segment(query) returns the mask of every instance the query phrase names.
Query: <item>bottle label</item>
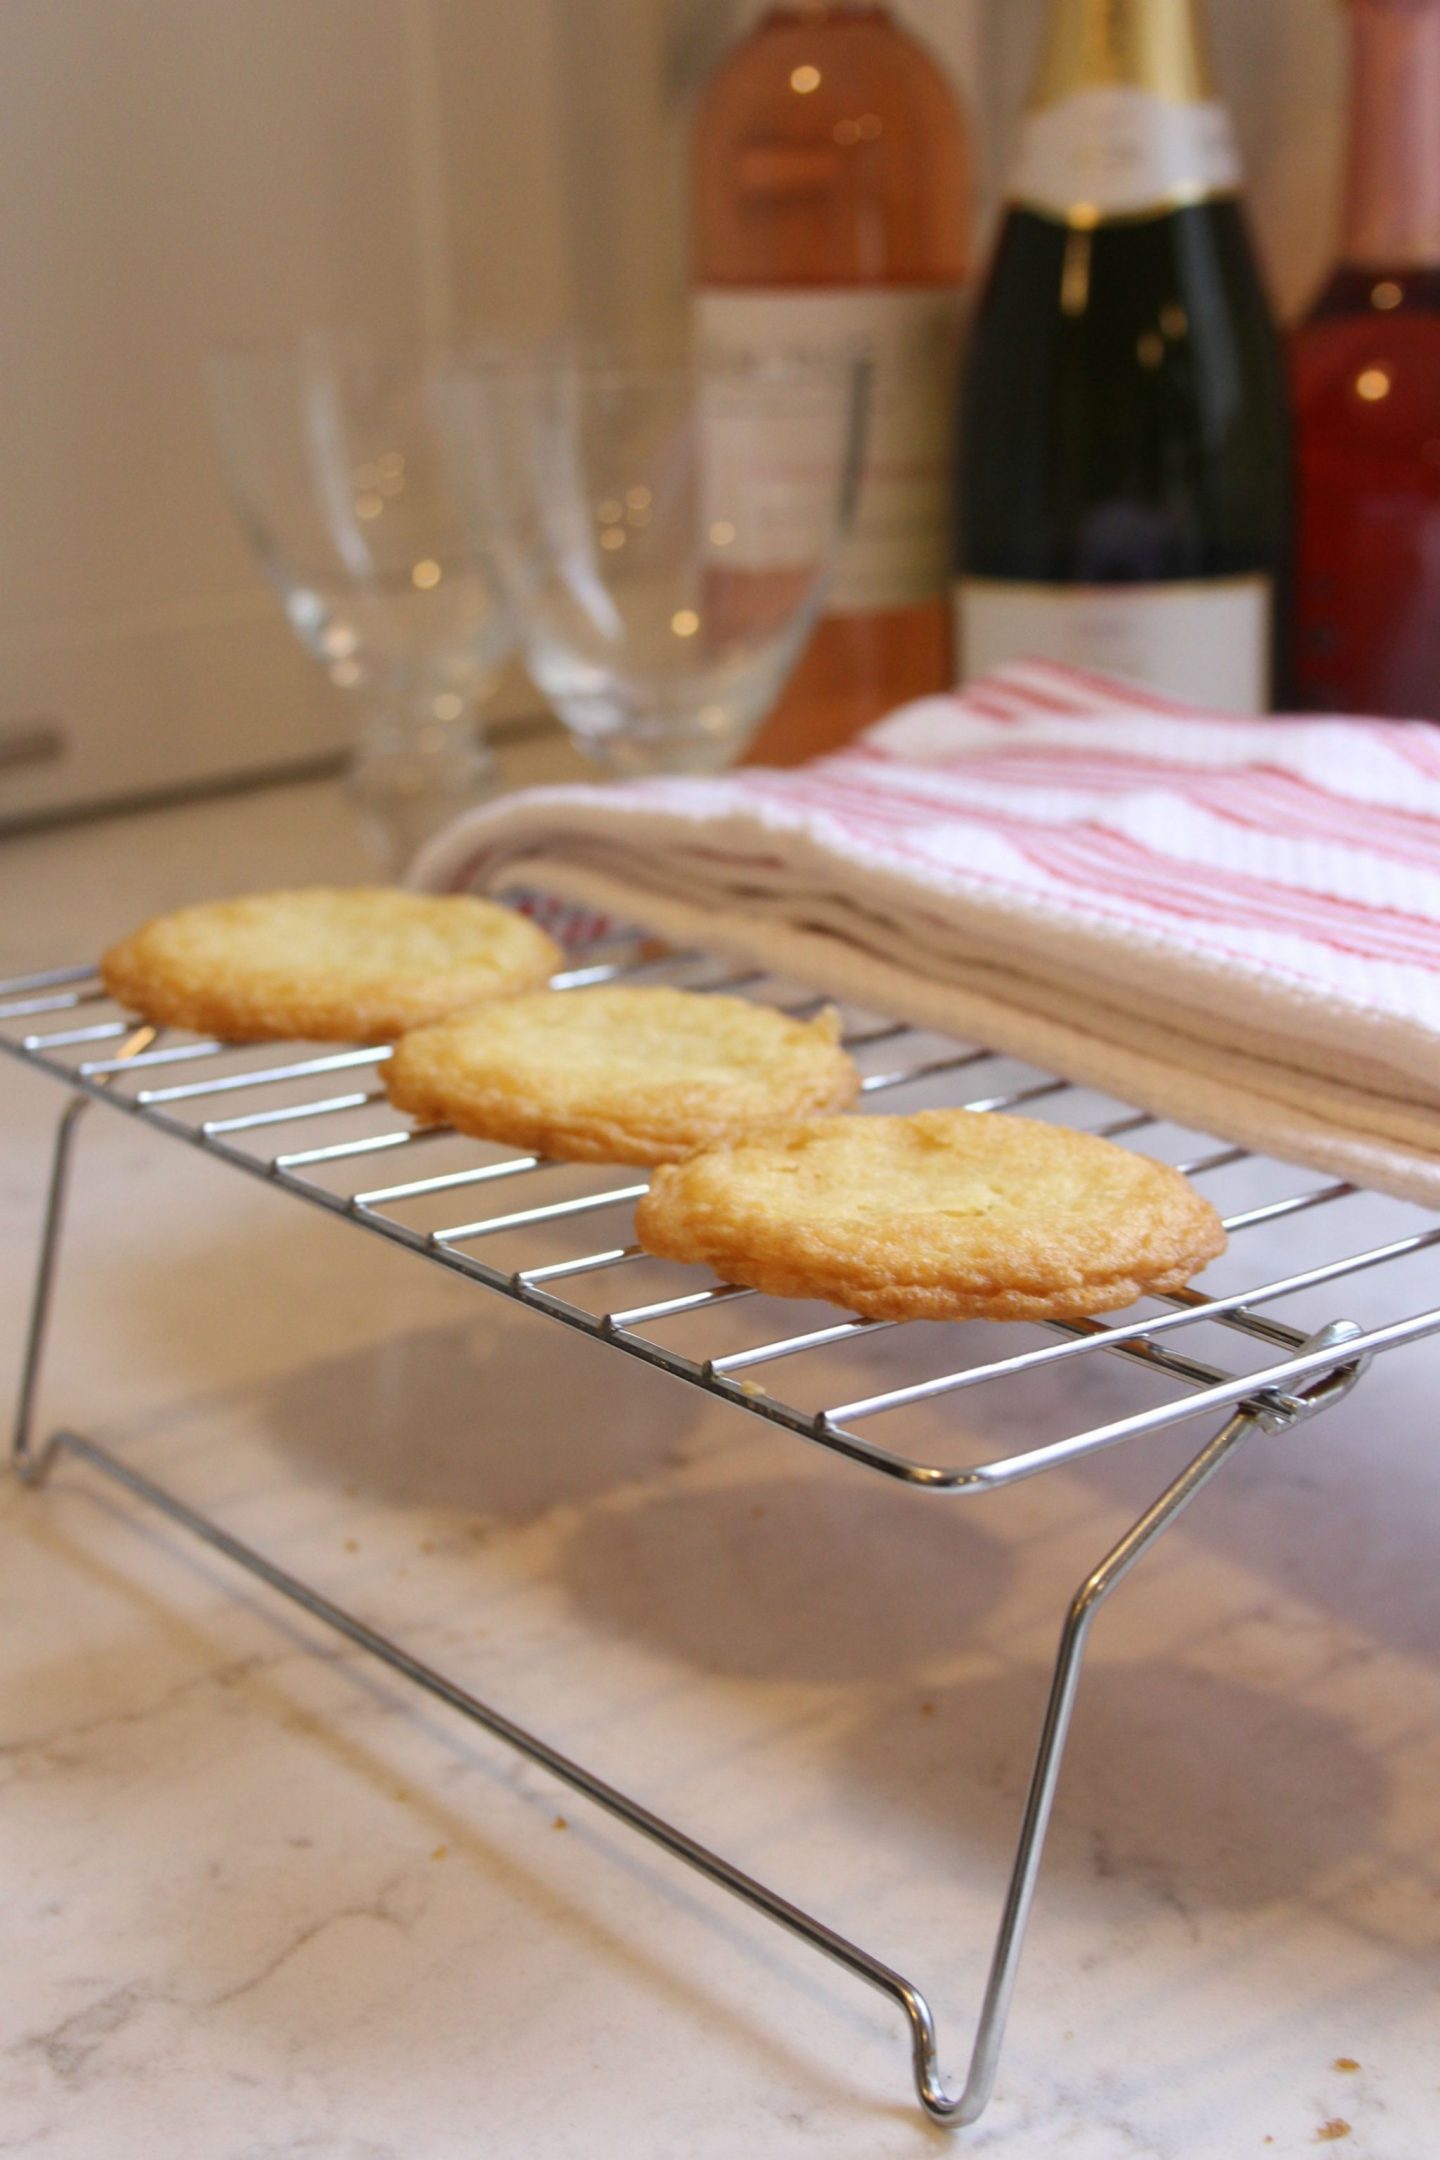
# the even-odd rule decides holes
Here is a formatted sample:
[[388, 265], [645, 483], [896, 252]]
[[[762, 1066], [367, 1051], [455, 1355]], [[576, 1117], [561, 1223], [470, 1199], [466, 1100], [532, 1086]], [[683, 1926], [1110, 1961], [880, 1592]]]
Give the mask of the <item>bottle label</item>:
[[[870, 367], [864, 466], [851, 532], [832, 581], [829, 613], [878, 613], [932, 600], [946, 588], [950, 553], [952, 437], [963, 296], [957, 287], [822, 288], [701, 290], [694, 299], [696, 342], [706, 357], [748, 364], [760, 359], [835, 360], [864, 356]], [[763, 569], [785, 559], [782, 504], [774, 504], [769, 521], [773, 550], [764, 562], [734, 553], [728, 558], [735, 569]], [[784, 467], [789, 422], [776, 417], [775, 466]]]
[[1152, 216], [1238, 189], [1241, 173], [1228, 113], [1217, 101], [1177, 103], [1139, 87], [1113, 84], [1087, 86], [1027, 116], [1009, 192], [1011, 202], [1083, 228], [1114, 218]]
[[1162, 694], [1213, 710], [1259, 715], [1270, 709], [1274, 592], [1271, 578], [1257, 575], [1137, 586], [1087, 586], [1034, 584], [982, 578], [964, 578], [957, 587], [956, 629], [965, 682], [971, 681], [1002, 665], [1024, 659], [1043, 659], [1128, 678]]

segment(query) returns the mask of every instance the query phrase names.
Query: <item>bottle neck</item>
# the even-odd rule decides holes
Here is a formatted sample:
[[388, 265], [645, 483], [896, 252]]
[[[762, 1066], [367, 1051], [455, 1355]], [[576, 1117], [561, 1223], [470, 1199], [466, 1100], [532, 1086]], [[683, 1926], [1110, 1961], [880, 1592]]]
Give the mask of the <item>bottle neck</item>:
[[1440, 0], [1351, 0], [1351, 109], [1342, 253], [1347, 264], [1390, 268], [1440, 265]]
[[1032, 107], [1038, 111], [1087, 90], [1120, 88], [1146, 91], [1175, 104], [1198, 103], [1211, 99], [1213, 88], [1195, 0], [1053, 0]]
[[1083, 230], [1113, 220], [1158, 217], [1236, 191], [1241, 175], [1227, 114], [1214, 98], [1195, 0], [1051, 0], [1049, 34], [1034, 95], [1021, 135], [1009, 190], [1011, 203]]

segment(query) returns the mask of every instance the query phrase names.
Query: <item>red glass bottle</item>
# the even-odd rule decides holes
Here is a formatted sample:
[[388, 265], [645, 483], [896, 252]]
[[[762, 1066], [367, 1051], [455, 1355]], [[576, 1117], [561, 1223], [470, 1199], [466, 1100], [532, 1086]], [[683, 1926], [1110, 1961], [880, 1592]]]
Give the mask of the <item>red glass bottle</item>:
[[1440, 0], [1351, 0], [1352, 101], [1342, 260], [1293, 341], [1301, 500], [1294, 668], [1298, 699], [1304, 708], [1440, 718]]
[[789, 765], [834, 746], [909, 697], [948, 686], [954, 679], [947, 593], [950, 453], [960, 298], [969, 263], [969, 179], [965, 131], [953, 94], [937, 63], [874, 0], [788, 0], [770, 7], [719, 68], [703, 99], [694, 141], [693, 256], [697, 333], [709, 347], [746, 353], [865, 348], [873, 367], [867, 464], [852, 541], [837, 573], [829, 611], [749, 755], [756, 761]]

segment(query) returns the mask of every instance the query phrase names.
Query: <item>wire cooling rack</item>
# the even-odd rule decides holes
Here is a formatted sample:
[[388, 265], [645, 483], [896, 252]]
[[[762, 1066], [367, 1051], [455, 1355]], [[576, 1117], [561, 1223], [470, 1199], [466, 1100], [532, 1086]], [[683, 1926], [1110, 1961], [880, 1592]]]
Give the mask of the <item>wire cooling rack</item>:
[[[59, 1123], [18, 1404], [13, 1458], [20, 1475], [37, 1485], [62, 1451], [105, 1473], [380, 1659], [876, 1988], [898, 2006], [909, 2028], [917, 2094], [931, 2118], [955, 2128], [975, 2121], [991, 2091], [1089, 1629], [1102, 1602], [1222, 1464], [1246, 1439], [1314, 1416], [1354, 1385], [1370, 1356], [1440, 1332], [1440, 1306], [1299, 1326], [1276, 1310], [1368, 1277], [1414, 1302], [1417, 1258], [1440, 1246], [1440, 1223], [1396, 1205], [1382, 1235], [1367, 1235], [1366, 1197], [1345, 1184], [1257, 1160], [974, 1044], [960, 1044], [885, 1017], [847, 1009], [844, 1038], [863, 1071], [861, 1108], [911, 1109], [941, 1102], [980, 1113], [1021, 1110], [1160, 1154], [1212, 1191], [1232, 1239], [1229, 1257], [1199, 1287], [1154, 1298], [1123, 1318], [1002, 1326], [897, 1324], [814, 1306], [792, 1306], [644, 1255], [631, 1233], [643, 1182], [633, 1171], [565, 1165], [420, 1126], [388, 1106], [380, 1074], [387, 1047], [239, 1046], [142, 1024], [109, 1003], [91, 966], [0, 981], [0, 1046], [62, 1081], [72, 1093]], [[1066, 1614], [989, 1978], [964, 2086], [941, 2079], [935, 2025], [927, 1997], [907, 1978], [423, 1663], [96, 1443], [65, 1430], [37, 1444], [33, 1431], [77, 1124], [92, 1098], [917, 1491], [969, 1498], [1197, 1417], [1223, 1422], [1086, 1579]], [[826, 1002], [762, 972], [611, 935], [574, 951], [556, 988], [641, 981], [744, 994], [802, 1015]], [[1117, 1414], [1054, 1429], [1054, 1399], [1084, 1404], [1086, 1374], [1119, 1365], [1140, 1385], [1141, 1399]], [[1050, 1424], [1030, 1418], [1026, 1388], [1061, 1365], [1074, 1368], [1072, 1385], [1049, 1390]], [[1308, 1265], [1274, 1265], [1275, 1232], [1303, 1217]], [[934, 1423], [961, 1428], [961, 1460], [935, 1461]], [[958, 1415], [962, 1395], [990, 1405], [990, 1418]], [[1242, 1172], [1246, 1204], [1225, 1209]]]

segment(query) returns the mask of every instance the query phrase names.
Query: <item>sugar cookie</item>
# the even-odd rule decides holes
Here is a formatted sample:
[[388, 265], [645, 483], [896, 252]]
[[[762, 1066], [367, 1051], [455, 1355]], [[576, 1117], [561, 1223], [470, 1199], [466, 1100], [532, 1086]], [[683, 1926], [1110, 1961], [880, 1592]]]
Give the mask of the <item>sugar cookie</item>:
[[674, 1160], [696, 1147], [781, 1120], [839, 1109], [853, 1100], [860, 1086], [856, 1068], [838, 1043], [839, 1019], [830, 1011], [807, 1023], [745, 999], [666, 988], [616, 986], [526, 995], [419, 1030], [400, 1043], [383, 1076], [392, 1103], [428, 1123], [450, 1123], [463, 1132], [568, 1160], [651, 1163]]
[[359, 887], [271, 892], [188, 907], [152, 920], [103, 956], [100, 973], [109, 996], [148, 1019], [238, 1041], [298, 1038], [379, 1042], [488, 996], [532, 989], [560, 965], [560, 949], [526, 917], [492, 902], [468, 896], [422, 896], [397, 889]]
[[1226, 1236], [1214, 1209], [1176, 1170], [1095, 1137], [1028, 1119], [942, 1109], [903, 1117], [850, 1117], [779, 1127], [660, 1169], [635, 1215], [638, 1242], [660, 1258], [706, 1264], [726, 1280], [778, 1296], [825, 1299], [871, 1318], [1024, 1319], [1087, 1315], [1123, 1308], [1152, 1290], [1175, 1290], [1226, 1247]]

